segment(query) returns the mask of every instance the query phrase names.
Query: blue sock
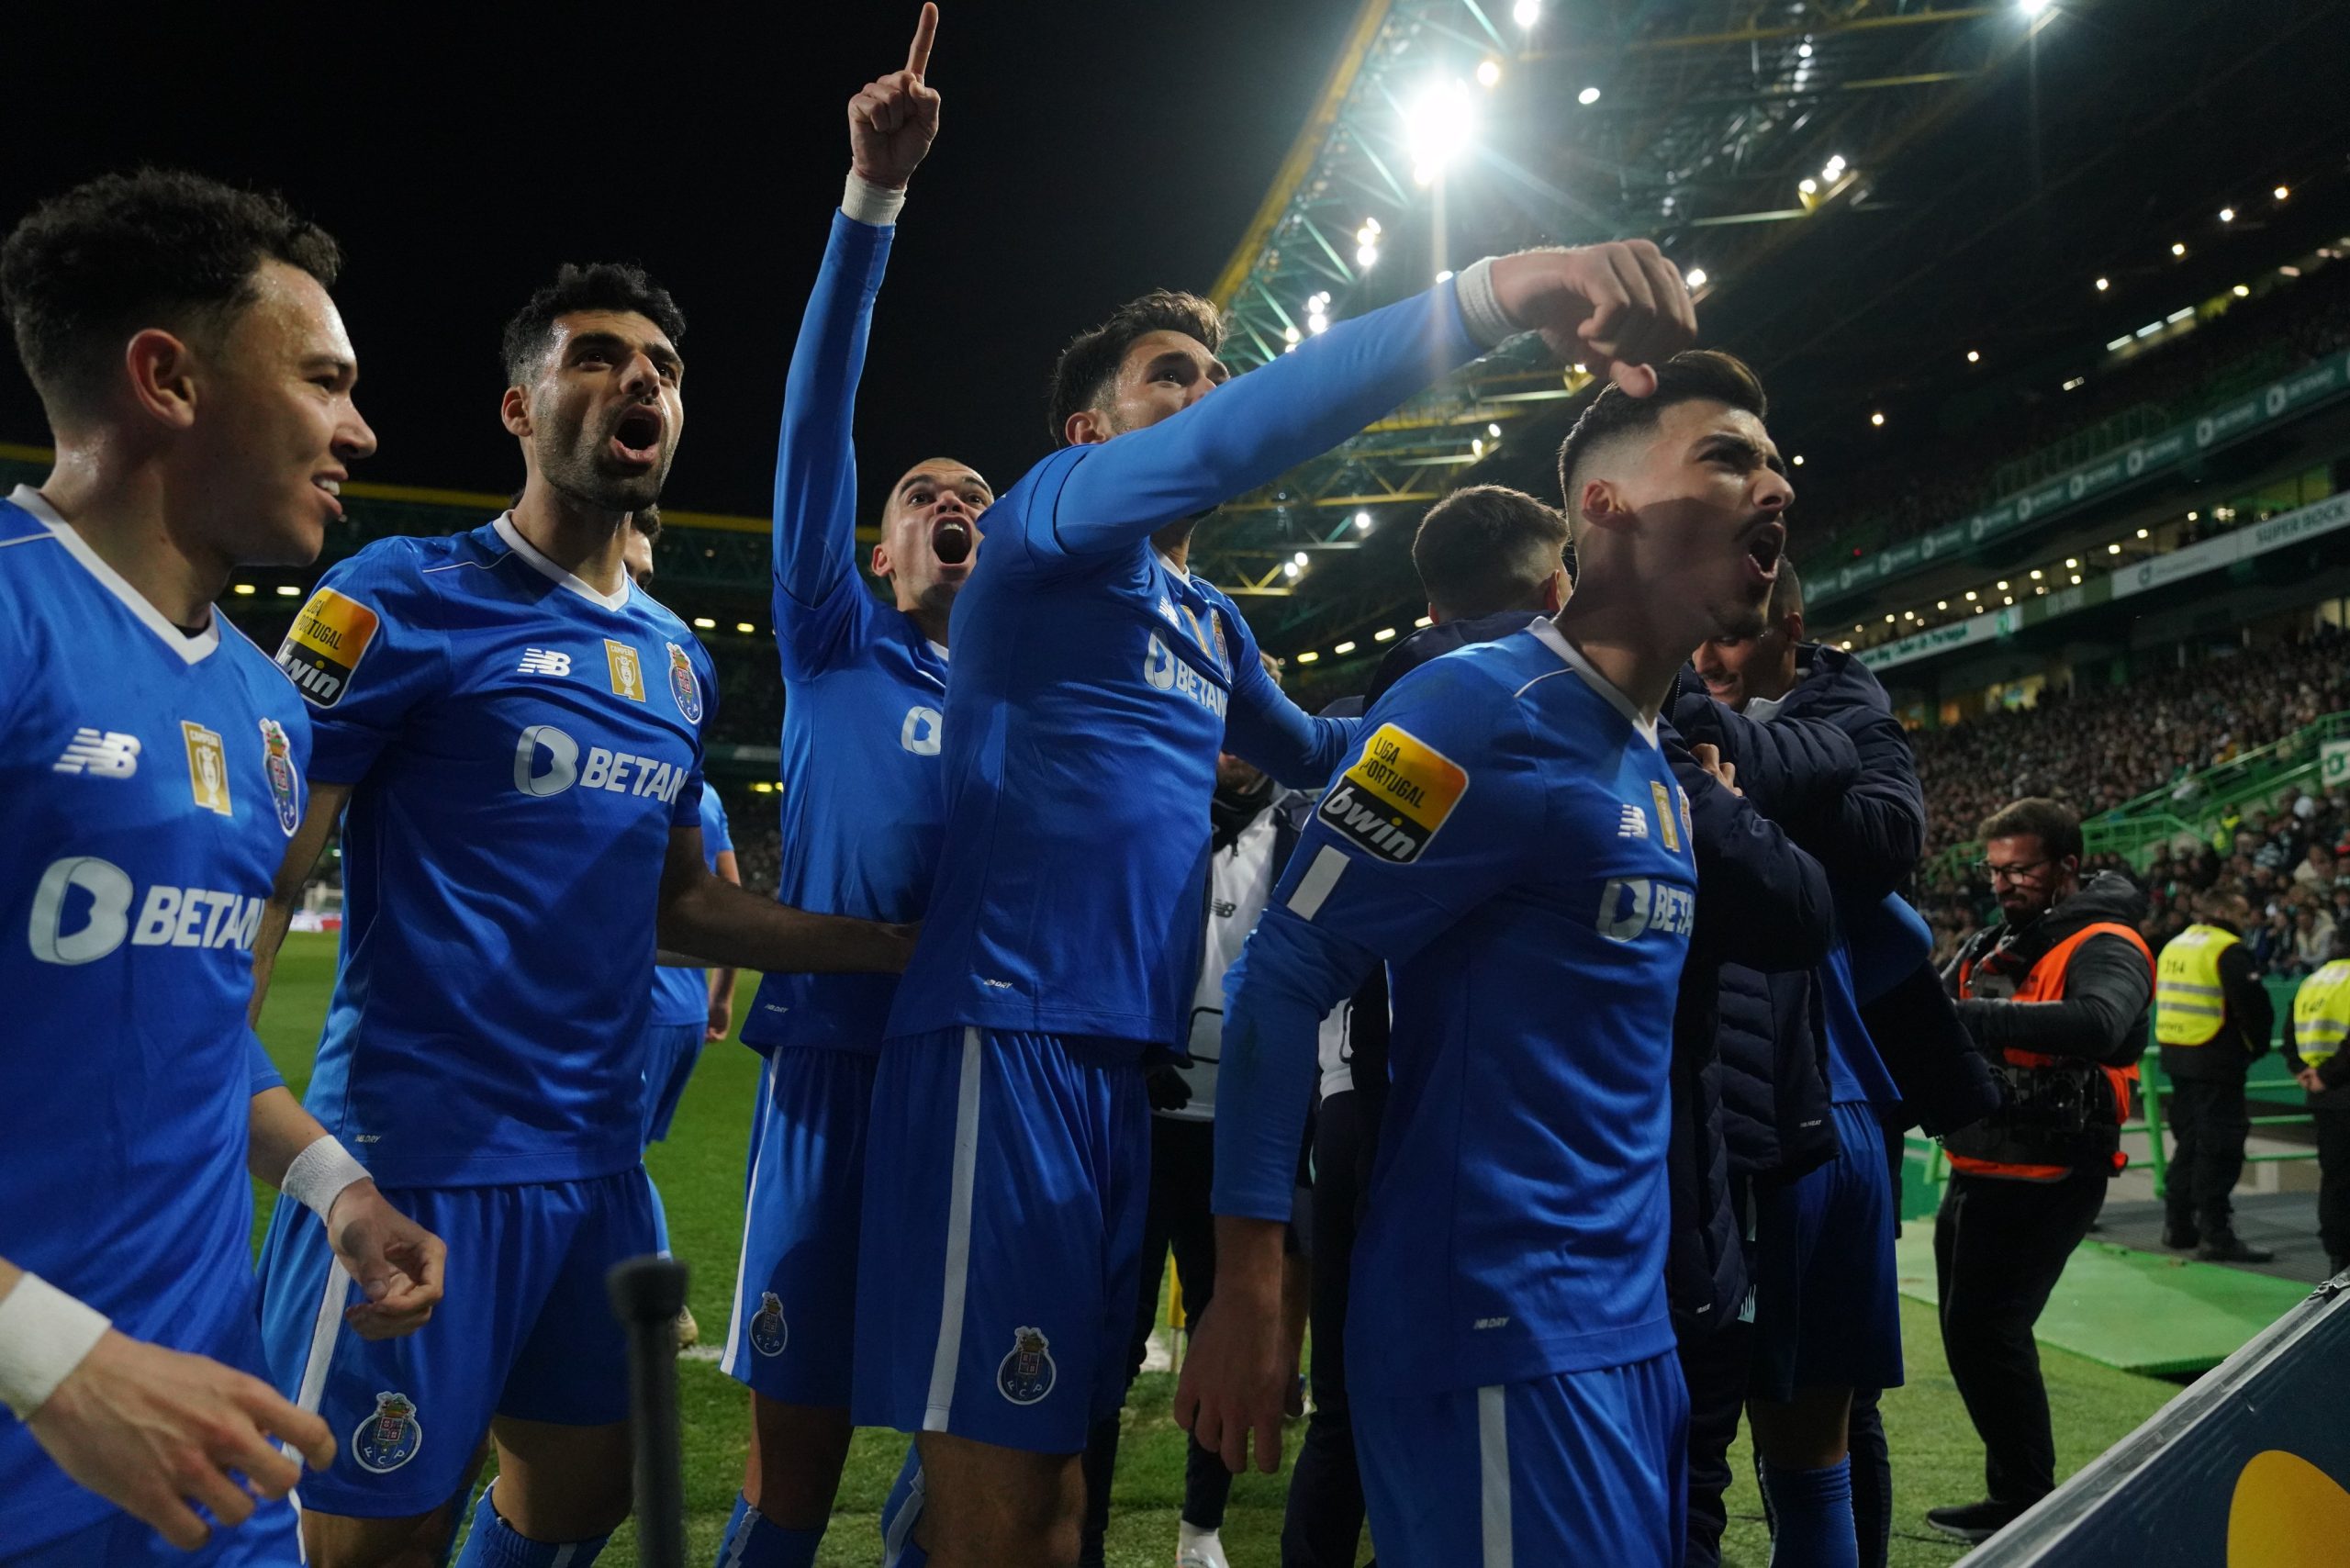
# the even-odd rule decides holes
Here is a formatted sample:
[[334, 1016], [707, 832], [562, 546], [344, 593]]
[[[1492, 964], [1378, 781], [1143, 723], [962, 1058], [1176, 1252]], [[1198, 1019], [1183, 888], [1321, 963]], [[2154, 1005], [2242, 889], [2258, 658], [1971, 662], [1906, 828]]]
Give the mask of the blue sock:
[[722, 1541], [713, 1568], [812, 1568], [816, 1551], [824, 1533], [823, 1528], [803, 1530], [784, 1529], [759, 1512], [739, 1495]]
[[910, 1441], [905, 1459], [881, 1511], [879, 1522], [883, 1539], [882, 1568], [927, 1568], [928, 1554], [913, 1541], [913, 1529], [922, 1514], [924, 1500], [923, 1481], [917, 1447]]
[[648, 1190], [651, 1200], [658, 1255], [666, 1259], [671, 1255], [670, 1238], [665, 1206], [656, 1183], [653, 1180], [648, 1170], [646, 1174]]
[[1794, 1471], [1766, 1464], [1763, 1480], [1776, 1518], [1776, 1531], [1770, 1562], [1801, 1568], [1859, 1568], [1848, 1458], [1829, 1468]]
[[494, 1486], [486, 1489], [475, 1512], [472, 1528], [457, 1560], [456, 1568], [552, 1568], [561, 1555], [566, 1568], [590, 1568], [608, 1540], [609, 1535], [570, 1543], [542, 1543], [520, 1537], [494, 1509]]

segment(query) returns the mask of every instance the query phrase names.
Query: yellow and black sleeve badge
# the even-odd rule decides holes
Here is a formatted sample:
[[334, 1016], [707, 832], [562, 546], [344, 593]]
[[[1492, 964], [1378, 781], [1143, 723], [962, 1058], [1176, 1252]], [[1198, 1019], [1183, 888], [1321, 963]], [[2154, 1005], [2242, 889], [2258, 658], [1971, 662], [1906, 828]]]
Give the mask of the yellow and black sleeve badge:
[[1359, 760], [1342, 775], [1318, 808], [1319, 820], [1356, 846], [1393, 864], [1416, 861], [1455, 809], [1470, 782], [1469, 774], [1448, 756], [1391, 722], [1371, 734]]
[[380, 620], [373, 610], [328, 588], [319, 587], [303, 607], [276, 654], [276, 662], [315, 708], [332, 708], [344, 694], [356, 666], [379, 629]]

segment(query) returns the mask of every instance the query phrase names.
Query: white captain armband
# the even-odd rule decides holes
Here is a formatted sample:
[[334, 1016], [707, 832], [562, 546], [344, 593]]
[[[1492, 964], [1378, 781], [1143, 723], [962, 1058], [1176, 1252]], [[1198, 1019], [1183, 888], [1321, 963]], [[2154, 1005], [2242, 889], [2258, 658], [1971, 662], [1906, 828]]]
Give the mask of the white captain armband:
[[279, 1185], [282, 1195], [297, 1201], [325, 1220], [336, 1198], [354, 1182], [370, 1179], [368, 1172], [332, 1135], [325, 1135], [304, 1148], [292, 1161]]
[[31, 1272], [25, 1272], [0, 1305], [0, 1398], [19, 1420], [29, 1420], [55, 1390], [83, 1361], [112, 1325], [106, 1316]]

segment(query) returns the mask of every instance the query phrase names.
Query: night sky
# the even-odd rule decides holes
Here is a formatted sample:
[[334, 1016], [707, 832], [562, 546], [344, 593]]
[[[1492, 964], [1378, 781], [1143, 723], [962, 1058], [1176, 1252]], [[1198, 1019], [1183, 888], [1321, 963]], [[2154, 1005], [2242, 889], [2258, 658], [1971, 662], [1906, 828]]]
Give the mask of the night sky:
[[[789, 348], [847, 167], [845, 101], [870, 77], [901, 67], [919, 4], [890, 0], [845, 6], [539, 7], [535, 26], [496, 8], [84, 7], [67, 22], [11, 17], [10, 155], [0, 162], [0, 223], [89, 174], [150, 161], [279, 190], [339, 237], [349, 261], [337, 294], [361, 357], [360, 404], [382, 442], [361, 479], [494, 492], [519, 485], [521, 463], [498, 421], [499, 324], [561, 261], [636, 260], [672, 290], [688, 316], [685, 438], [665, 498], [678, 509], [765, 514]], [[878, 314], [857, 421], [867, 495], [925, 454], [957, 455], [1005, 487], [1047, 449], [1042, 387], [1054, 352], [1122, 300], [1157, 286], [1207, 290], [1259, 203], [1343, 41], [1353, 0], [947, 0], [928, 80], [944, 94], [942, 135], [913, 182]], [[0, 378], [0, 441], [46, 442], [40, 412], [12, 355]]]

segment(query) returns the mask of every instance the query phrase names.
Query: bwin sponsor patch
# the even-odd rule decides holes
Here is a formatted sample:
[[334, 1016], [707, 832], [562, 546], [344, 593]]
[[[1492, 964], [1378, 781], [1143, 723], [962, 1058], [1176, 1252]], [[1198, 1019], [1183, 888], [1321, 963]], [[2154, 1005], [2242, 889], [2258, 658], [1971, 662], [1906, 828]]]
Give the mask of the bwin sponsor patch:
[[1387, 723], [1372, 734], [1358, 760], [1342, 776], [1323, 801], [1317, 814], [1326, 825], [1354, 845], [1393, 864], [1416, 861], [1452, 812], [1470, 783], [1468, 773], [1449, 758], [1395, 724]]

